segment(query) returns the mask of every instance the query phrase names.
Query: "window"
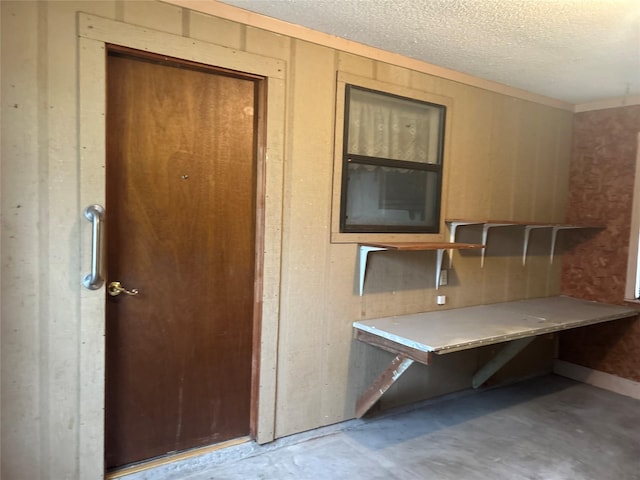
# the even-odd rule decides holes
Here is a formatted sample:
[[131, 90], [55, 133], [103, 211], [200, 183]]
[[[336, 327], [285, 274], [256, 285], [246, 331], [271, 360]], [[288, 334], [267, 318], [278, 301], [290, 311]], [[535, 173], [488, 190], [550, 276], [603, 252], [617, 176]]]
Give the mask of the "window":
[[340, 221], [341, 232], [402, 232], [439, 233], [440, 199], [442, 183], [442, 156], [444, 132], [445, 106], [439, 105], [362, 88], [347, 84], [345, 91], [345, 115], [343, 143], [342, 191]]

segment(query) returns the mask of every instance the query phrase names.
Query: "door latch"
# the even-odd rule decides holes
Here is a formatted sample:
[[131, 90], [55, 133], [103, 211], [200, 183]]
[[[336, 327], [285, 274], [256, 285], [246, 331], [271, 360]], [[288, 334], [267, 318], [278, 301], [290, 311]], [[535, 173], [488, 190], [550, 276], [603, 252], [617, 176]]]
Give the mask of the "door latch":
[[138, 295], [139, 291], [136, 289], [127, 290], [127, 289], [123, 287], [119, 281], [110, 282], [107, 289], [110, 296], [117, 296], [123, 293], [132, 296]]

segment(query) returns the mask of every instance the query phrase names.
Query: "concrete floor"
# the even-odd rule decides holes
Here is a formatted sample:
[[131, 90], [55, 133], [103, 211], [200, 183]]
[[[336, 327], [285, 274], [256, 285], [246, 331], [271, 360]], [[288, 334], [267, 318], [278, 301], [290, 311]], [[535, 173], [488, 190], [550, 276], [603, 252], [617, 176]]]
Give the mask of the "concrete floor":
[[352, 421], [279, 440], [265, 446], [258, 446], [251, 442], [125, 477], [126, 480], [169, 479], [200, 480], [340, 480], [375, 479], [502, 480], [627, 480], [640, 480], [640, 401], [556, 376], [550, 375], [509, 386], [433, 401], [375, 418]]

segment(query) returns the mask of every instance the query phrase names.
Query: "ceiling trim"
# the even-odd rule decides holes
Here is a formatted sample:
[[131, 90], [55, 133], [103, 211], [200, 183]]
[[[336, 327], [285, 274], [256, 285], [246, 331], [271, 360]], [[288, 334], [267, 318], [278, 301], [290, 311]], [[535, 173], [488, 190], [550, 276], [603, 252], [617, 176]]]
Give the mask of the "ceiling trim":
[[589, 111], [624, 107], [629, 106], [640, 105], [640, 95], [635, 96], [627, 96], [591, 102], [575, 105], [574, 112], [576, 113]]
[[575, 108], [573, 104], [463, 73], [359, 43], [341, 38], [294, 24], [242, 9], [213, 0], [161, 0], [161, 1], [191, 10], [237, 22], [253, 27], [262, 29], [331, 48], [435, 76], [498, 93], [541, 104], [573, 112]]

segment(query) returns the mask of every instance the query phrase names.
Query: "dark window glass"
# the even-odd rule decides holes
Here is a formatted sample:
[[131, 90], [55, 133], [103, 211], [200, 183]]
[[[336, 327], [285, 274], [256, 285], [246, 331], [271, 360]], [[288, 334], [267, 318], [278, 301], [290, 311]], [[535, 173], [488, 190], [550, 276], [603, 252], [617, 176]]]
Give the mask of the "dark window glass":
[[386, 233], [403, 232], [426, 233], [438, 233], [440, 220], [440, 198], [442, 186], [442, 156], [445, 110], [444, 106], [410, 99], [347, 85], [346, 90], [345, 126], [343, 160], [343, 179], [341, 203], [341, 231], [357, 233], [375, 232]]

